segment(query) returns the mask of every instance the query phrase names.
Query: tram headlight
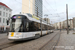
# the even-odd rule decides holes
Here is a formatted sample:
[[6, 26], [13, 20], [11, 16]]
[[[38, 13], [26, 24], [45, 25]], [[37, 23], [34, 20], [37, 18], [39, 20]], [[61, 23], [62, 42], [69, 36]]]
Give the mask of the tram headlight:
[[20, 35], [23, 33], [18, 33]]
[[23, 33], [17, 33], [17, 35], [21, 35]]

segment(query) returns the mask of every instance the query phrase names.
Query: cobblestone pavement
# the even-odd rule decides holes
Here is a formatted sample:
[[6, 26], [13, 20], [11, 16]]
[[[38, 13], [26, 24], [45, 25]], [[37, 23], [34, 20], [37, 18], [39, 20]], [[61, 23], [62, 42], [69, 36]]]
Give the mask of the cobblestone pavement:
[[7, 36], [7, 34], [5, 33], [0, 33], [0, 39], [8, 37]]
[[58, 45], [59, 46], [55, 46], [56, 50], [75, 50], [75, 34], [72, 33], [75, 31], [70, 31], [68, 35], [66, 31], [62, 31], [61, 35]]
[[0, 45], [7, 42], [10, 42], [7, 37], [7, 33], [0, 33]]
[[52, 37], [56, 35], [59, 31], [55, 31], [54, 33], [50, 34], [47, 35], [34, 40], [32, 40], [25, 42], [12, 46], [11, 46], [7, 48], [2, 49], [4, 50], [39, 50], [39, 48], [40, 48], [45, 44], [51, 39], [52, 39]]

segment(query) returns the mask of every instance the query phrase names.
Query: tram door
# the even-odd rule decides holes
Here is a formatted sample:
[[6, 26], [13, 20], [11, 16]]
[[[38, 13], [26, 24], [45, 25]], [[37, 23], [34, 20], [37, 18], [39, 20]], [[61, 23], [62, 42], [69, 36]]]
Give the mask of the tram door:
[[25, 22], [24, 25], [24, 32], [28, 32], [29, 30], [29, 22]]
[[29, 22], [27, 22], [26, 25], [26, 30], [29, 31]]

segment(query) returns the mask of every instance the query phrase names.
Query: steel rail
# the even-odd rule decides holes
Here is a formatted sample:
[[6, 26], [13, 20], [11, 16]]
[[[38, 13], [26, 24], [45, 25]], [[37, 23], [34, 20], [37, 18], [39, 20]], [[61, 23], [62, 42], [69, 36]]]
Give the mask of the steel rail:
[[[58, 34], [56, 34], [45, 44], [41, 47], [40, 46], [39, 50], [43, 50], [41, 49], [43, 48], [50, 42], [55, 38], [55, 36], [59, 34], [59, 32], [56, 33]], [[56, 44], [54, 45], [56, 46], [60, 38], [60, 34]], [[56, 48], [54, 46], [53, 50]]]

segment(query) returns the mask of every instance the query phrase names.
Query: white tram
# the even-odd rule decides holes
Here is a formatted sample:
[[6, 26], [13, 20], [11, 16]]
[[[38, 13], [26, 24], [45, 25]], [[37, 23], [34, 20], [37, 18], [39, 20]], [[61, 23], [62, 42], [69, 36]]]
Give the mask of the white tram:
[[[7, 26], [9, 22], [10, 24], [10, 30], [8, 35], [8, 39], [14, 41], [27, 40], [28, 39], [37, 38], [41, 36], [41, 27], [40, 20], [38, 20], [34, 18], [33, 18], [31, 14], [16, 14], [18, 15], [13, 15], [10, 20], [10, 23], [8, 19], [7, 24]], [[51, 26], [47, 25], [47, 23], [42, 22], [42, 35], [44, 35], [50, 32], [50, 27]]]

